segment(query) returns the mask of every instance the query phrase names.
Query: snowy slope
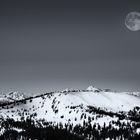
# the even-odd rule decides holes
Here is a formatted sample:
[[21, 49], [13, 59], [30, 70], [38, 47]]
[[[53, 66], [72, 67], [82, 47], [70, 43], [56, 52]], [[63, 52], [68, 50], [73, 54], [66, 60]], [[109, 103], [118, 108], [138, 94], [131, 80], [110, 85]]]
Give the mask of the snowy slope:
[[92, 86], [89, 86], [87, 89], [87, 91], [98, 92], [102, 91], [102, 90]]
[[[131, 135], [135, 135], [140, 134], [140, 100], [139, 93], [135, 93], [121, 92], [113, 92], [110, 90], [103, 90], [90, 86], [85, 90], [81, 90], [67, 89], [60, 92], [55, 92], [47, 93], [33, 97], [27, 98], [26, 99], [17, 97], [20, 94], [14, 93], [9, 94], [10, 97], [7, 96], [8, 101], [11, 98], [16, 99], [6, 105], [0, 106], [0, 136], [4, 134], [8, 130], [6, 126], [9, 122], [11, 122], [10, 126], [12, 130], [15, 130], [19, 132], [26, 131], [22, 126], [18, 127], [15, 125], [27, 121], [28, 119], [33, 121], [36, 127], [46, 128], [47, 124], [52, 127], [56, 126], [66, 128], [66, 126], [72, 127], [70, 133], [78, 134], [80, 136], [84, 135], [84, 137], [88, 139], [88, 135], [85, 133], [97, 132], [102, 135], [103, 134], [103, 130], [107, 130], [108, 134], [112, 134], [112, 130], [118, 132], [128, 130], [129, 137]], [[83, 133], [79, 132], [75, 132], [77, 126]], [[123, 137], [117, 133], [116, 138]], [[126, 135], [124, 131], [122, 135]], [[92, 138], [94, 137], [94, 133], [91, 137]], [[9, 120], [8, 119], [15, 119], [10, 121]], [[106, 138], [110, 136], [108, 135]]]
[[7, 103], [8, 102], [12, 102], [25, 99], [26, 98], [28, 97], [24, 95], [26, 94], [18, 92], [17, 92], [11, 92], [7, 94], [4, 94], [0, 95], [0, 104]]
[[27, 94], [26, 97], [24, 93], [16, 92], [11, 92], [8, 94], [4, 96], [9, 99], [16, 101], [14, 100], [21, 100], [27, 98]]
[[[107, 111], [118, 112], [122, 111], [126, 113], [130, 110], [132, 110], [134, 107], [139, 106], [140, 108], [140, 98], [137, 97], [132, 95], [125, 92], [120, 93], [106, 92], [102, 91], [98, 92], [95, 92], [95, 88], [91, 90], [91, 86], [89, 91], [89, 89], [84, 91], [61, 92], [49, 94], [41, 95], [43, 96], [32, 98], [34, 99], [29, 99], [23, 102], [20, 102], [3, 107], [0, 108], [0, 113], [1, 117], [8, 118], [6, 117], [13, 118], [16, 120], [20, 120], [23, 116], [25, 118], [27, 117], [34, 116], [33, 118], [37, 120], [42, 119], [56, 123], [59, 122], [65, 123], [82, 124], [83, 122], [83, 118], [81, 118], [82, 114], [92, 117], [96, 117], [97, 114], [93, 114], [86, 111], [88, 108], [88, 106], [92, 106]], [[112, 118], [109, 116], [105, 115], [101, 118], [98, 118], [98, 120], [94, 120], [93, 119], [92, 124], [96, 121], [97, 122], [98, 121], [103, 126], [104, 122], [109, 123], [111, 119], [112, 120], [117, 120], [117, 118], [116, 117]], [[85, 117], [85, 121], [88, 121], [88, 117]]]
[[11, 102], [12, 100], [6, 98], [1, 96], [0, 99], [0, 104]]

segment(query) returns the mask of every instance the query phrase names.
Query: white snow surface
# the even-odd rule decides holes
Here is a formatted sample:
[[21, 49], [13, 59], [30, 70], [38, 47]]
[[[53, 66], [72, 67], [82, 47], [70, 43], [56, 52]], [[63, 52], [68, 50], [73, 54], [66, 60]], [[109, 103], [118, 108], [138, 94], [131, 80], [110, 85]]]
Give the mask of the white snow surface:
[[[61, 122], [62, 124], [72, 122], [74, 125], [79, 124], [83, 124], [83, 119], [81, 119], [82, 112], [83, 113], [84, 113], [88, 116], [92, 117], [96, 117], [96, 114], [89, 114], [91, 113], [85, 111], [87, 108], [87, 106], [93, 106], [98, 108], [99, 107], [102, 109], [111, 111], [116, 112], [122, 111], [127, 112], [130, 110], [132, 110], [135, 106], [139, 106], [140, 108], [140, 98], [133, 95], [129, 94], [126, 92], [120, 92], [122, 93], [114, 92], [106, 92], [102, 91], [98, 92], [94, 92], [94, 88], [91, 87], [86, 91], [69, 92], [65, 93], [59, 92], [50, 94], [46, 94], [41, 97], [33, 98], [31, 102], [31, 100], [26, 100], [26, 104], [22, 103], [19, 103], [15, 105], [8, 105], [10, 106], [4, 108], [0, 108], [0, 115], [5, 118], [13, 118], [16, 120], [20, 120], [22, 115], [26, 118], [32, 114], [37, 113], [37, 116], [34, 117], [34, 119], [45, 119], [45, 120], [57, 123]], [[112, 120], [117, 120], [117, 118], [112, 118], [108, 116], [104, 116], [101, 118], [96, 119], [98, 120], [94, 120], [90, 123], [94, 124], [95, 122], [100, 124], [102, 127], [105, 121], [107, 125]], [[78, 106], [74, 109], [70, 108], [74, 106]], [[87, 116], [84, 121], [88, 121], [88, 117]], [[58, 110], [57, 114], [55, 111]], [[12, 106], [14, 107], [12, 109], [11, 106]], [[25, 111], [22, 110], [27, 110]]]
[[5, 95], [5, 97], [10, 99], [13, 100], [21, 100], [26, 98], [27, 97], [23, 94], [25, 93], [15, 92], [10, 92], [9, 94]]
[[28, 97], [24, 95], [26, 94], [18, 92], [11, 92], [7, 94], [1, 94], [0, 97], [0, 104], [10, 102], [21, 100], [25, 99], [26, 98]]
[[93, 91], [93, 92], [97, 91], [101, 91], [97, 88], [92, 86], [90, 86], [86, 89], [89, 91]]

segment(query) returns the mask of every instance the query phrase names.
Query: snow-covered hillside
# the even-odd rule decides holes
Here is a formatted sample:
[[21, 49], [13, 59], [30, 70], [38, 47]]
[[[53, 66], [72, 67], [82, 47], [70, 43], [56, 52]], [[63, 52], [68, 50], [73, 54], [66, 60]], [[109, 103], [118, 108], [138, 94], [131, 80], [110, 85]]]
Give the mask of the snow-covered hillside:
[[28, 97], [28, 96], [23, 93], [17, 92], [11, 92], [7, 94], [1, 94], [0, 97], [0, 104], [11, 102], [18, 101], [18, 100], [22, 100]]
[[[31, 118], [36, 121], [39, 120], [43, 120], [48, 122], [52, 122], [54, 124], [60, 123], [65, 124], [73, 124], [74, 126], [78, 124], [83, 125], [83, 122], [90, 122], [91, 125], [98, 124], [102, 127], [103, 127], [105, 123], [107, 127], [112, 122], [117, 122], [120, 118], [121, 116], [121, 122], [124, 123], [131, 123], [130, 110], [132, 111], [135, 107], [139, 107], [138, 110], [140, 107], [140, 98], [132, 94], [130, 94], [126, 92], [106, 92], [97, 88], [91, 86], [84, 90], [65, 90], [61, 92], [51, 93], [46, 94], [38, 96], [32, 98], [28, 98], [25, 100], [18, 101], [8, 105], [0, 107], [0, 115], [2, 119], [11, 118], [12, 118], [16, 121], [22, 120], [27, 118]], [[118, 126], [114, 124], [112, 125], [116, 128], [118, 128]]]
[[[25, 117], [30, 115], [34, 113], [37, 113], [37, 119], [42, 119], [44, 118], [48, 120], [46, 121], [63, 122], [67, 122], [70, 120], [69, 119], [75, 123], [80, 123], [80, 117], [83, 112], [85, 113], [85, 111], [87, 108], [87, 106], [94, 106], [94, 107], [109, 111], [116, 112], [121, 112], [119, 111], [127, 112], [137, 106], [139, 106], [140, 108], [140, 98], [137, 97], [132, 95], [125, 92], [118, 93], [108, 92], [102, 92], [104, 91], [97, 92], [95, 91], [100, 91], [96, 88], [92, 88], [91, 85], [87, 90], [79, 91], [80, 92], [75, 91], [57, 92], [59, 93], [46, 94], [42, 96], [37, 96], [39, 97], [28, 100], [25, 100], [26, 103], [18, 103], [9, 105], [7, 110], [7, 106], [6, 106], [2, 109], [1, 107], [0, 114], [3, 116], [8, 116], [11, 118], [16, 118], [20, 119], [21, 116], [18, 114], [22, 113], [24, 109], [26, 109], [28, 113], [26, 113]], [[21, 96], [22, 97], [17, 99], [25, 99]], [[9, 95], [6, 97], [10, 99]], [[12, 96], [12, 100], [14, 98], [16, 97]], [[74, 121], [76, 116], [76, 121]], [[17, 94], [12, 94], [12, 95], [16, 95]], [[87, 113], [87, 115], [91, 115], [89, 114]]]

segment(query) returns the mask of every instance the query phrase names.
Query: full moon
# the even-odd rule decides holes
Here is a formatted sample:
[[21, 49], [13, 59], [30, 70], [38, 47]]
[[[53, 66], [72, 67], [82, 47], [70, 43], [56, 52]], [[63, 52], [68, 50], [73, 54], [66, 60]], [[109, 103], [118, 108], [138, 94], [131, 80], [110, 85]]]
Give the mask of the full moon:
[[140, 30], [140, 13], [138, 12], [132, 12], [128, 13], [125, 20], [125, 24], [128, 29], [132, 31], [136, 31]]

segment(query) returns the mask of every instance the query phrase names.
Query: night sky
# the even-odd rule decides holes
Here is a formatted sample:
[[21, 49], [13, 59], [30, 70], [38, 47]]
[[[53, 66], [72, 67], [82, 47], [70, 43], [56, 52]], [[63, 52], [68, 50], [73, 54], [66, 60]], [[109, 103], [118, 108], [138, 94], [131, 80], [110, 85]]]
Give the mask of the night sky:
[[128, 13], [132, 11], [140, 12], [140, 1], [135, 0], [91, 0], [93, 1], [85, 0], [73, 0], [58, 1], [24, 0], [13, 1], [1, 0], [0, 3], [0, 92], [4, 92], [7, 93], [11, 91], [17, 91], [31, 93], [40, 93], [68, 88], [84, 89], [91, 85], [101, 88], [110, 88], [114, 90], [125, 91], [140, 91], [140, 31], [132, 32], [125, 27], [125, 18]]

